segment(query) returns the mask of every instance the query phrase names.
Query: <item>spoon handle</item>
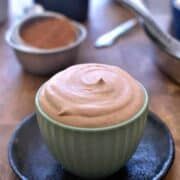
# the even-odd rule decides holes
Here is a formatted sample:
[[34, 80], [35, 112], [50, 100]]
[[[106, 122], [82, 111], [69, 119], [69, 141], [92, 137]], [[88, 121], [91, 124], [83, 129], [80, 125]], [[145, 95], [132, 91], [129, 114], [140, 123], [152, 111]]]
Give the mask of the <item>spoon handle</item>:
[[177, 45], [177, 41], [171, 37], [168, 33], [164, 32], [157, 24], [153, 18], [151, 14], [144, 4], [143, 4], [141, 0], [120, 0], [124, 5], [128, 7], [140, 16], [143, 20], [146, 25], [150, 31], [156, 38], [160, 43], [169, 48], [173, 48]]
[[132, 19], [130, 20], [129, 20], [120, 25], [109, 32], [101, 36], [96, 40], [95, 45], [96, 48], [100, 48], [107, 47], [113, 45], [118, 38], [122, 35], [126, 33], [132, 29], [133, 27], [137, 25], [138, 21], [137, 19]]

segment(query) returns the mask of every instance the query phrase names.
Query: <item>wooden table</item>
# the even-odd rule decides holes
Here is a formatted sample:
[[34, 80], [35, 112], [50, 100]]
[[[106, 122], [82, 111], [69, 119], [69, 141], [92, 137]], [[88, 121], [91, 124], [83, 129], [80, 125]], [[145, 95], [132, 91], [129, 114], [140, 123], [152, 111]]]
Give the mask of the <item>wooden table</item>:
[[[171, 130], [175, 140], [176, 148], [176, 155], [174, 163], [166, 178], [168, 180], [180, 179], [180, 118], [179, 120], [180, 112], [180, 86], [176, 84], [159, 71], [153, 61], [153, 56], [152, 45], [140, 27], [138, 27], [131, 32], [128, 36], [122, 37], [116, 45], [107, 49], [98, 50], [94, 49], [93, 44], [97, 36], [109, 30], [123, 21], [131, 17], [131, 13], [110, 0], [103, 0], [99, 1], [95, 0], [91, 0], [91, 9], [88, 23], [86, 24], [88, 29], [88, 37], [82, 48], [78, 59], [78, 63], [91, 62], [97, 62], [117, 65], [126, 70], [143, 84], [148, 90], [150, 97], [150, 109], [161, 117]], [[7, 145], [10, 137], [15, 127], [25, 116], [34, 111], [34, 97], [37, 90], [42, 83], [48, 79], [48, 77], [42, 77], [34, 76], [23, 71], [16, 59], [11, 49], [4, 43], [4, 33], [9, 24], [0, 26], [0, 96], [0, 118], [1, 116], [0, 125], [0, 180], [9, 180], [16, 179], [12, 171], [9, 166], [7, 159]]]

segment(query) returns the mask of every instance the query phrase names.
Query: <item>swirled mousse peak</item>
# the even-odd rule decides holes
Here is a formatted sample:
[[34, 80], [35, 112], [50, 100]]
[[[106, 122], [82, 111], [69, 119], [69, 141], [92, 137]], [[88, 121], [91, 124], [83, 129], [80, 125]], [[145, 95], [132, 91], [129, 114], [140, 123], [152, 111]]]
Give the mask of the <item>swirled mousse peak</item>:
[[136, 114], [142, 107], [144, 103], [144, 92], [142, 88], [138, 82], [134, 79], [125, 71], [115, 66], [106, 65], [102, 64], [81, 64], [72, 66], [63, 71], [59, 72], [43, 85], [40, 91], [39, 97], [40, 105], [42, 109], [48, 116], [61, 123], [68, 125], [79, 127], [92, 128], [96, 128], [109, 126], [117, 124], [123, 121], [127, 120]]

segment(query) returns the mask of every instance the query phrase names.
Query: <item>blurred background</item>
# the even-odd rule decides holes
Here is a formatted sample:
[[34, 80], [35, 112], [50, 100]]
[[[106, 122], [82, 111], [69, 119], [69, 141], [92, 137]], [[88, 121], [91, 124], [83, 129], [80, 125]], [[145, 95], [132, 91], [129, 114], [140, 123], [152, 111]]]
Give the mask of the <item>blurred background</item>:
[[[31, 9], [34, 3], [35, 2], [40, 3], [44, 5], [46, 4], [44, 3], [49, 1], [48, 0], [44, 1], [45, 0], [34, 0], [36, 1], [30, 0], [9, 0], [9, 4], [10, 8], [9, 8], [14, 17], [20, 17], [30, 9]], [[163, 14], [164, 15], [170, 13], [170, 0], [163, 0], [163, 4], [162, 1], [152, 0], [144, 0], [145, 5], [146, 4], [153, 14], [154, 15], [159, 15]], [[77, 2], [80, 1], [81, 7], [80, 9], [82, 9], [88, 4], [88, 0], [75, 0], [77, 6]], [[50, 7], [49, 8], [52, 9], [53, 9], [53, 4], [57, 4], [58, 0], [50, 0], [51, 3], [47, 3], [45, 7], [46, 7], [47, 9], [49, 4]], [[92, 0], [89, 0], [89, 9], [91, 5], [91, 3], [96, 3]], [[82, 18], [82, 20], [86, 20], [88, 18], [84, 14], [85, 18]], [[67, 1], [65, 0], [63, 1], [67, 3], [65, 4], [71, 4], [66, 2], [70, 1], [69, 0]], [[74, 6], [72, 6], [72, 9], [74, 9]], [[87, 9], [88, 5], [85, 9], [86, 11]], [[59, 8], [55, 8], [56, 11]], [[60, 7], [62, 4], [59, 3]], [[5, 0], [0, 0], [3, 1], [7, 1]], [[72, 1], [74, 0], [70, 0]], [[63, 2], [62, 0], [61, 2]]]

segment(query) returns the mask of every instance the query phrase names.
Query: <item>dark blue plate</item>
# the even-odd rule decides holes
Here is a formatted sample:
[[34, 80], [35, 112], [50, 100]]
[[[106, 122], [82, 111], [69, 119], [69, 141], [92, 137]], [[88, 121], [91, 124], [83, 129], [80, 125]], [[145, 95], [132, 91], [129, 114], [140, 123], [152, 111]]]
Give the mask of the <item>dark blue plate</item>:
[[[8, 156], [10, 165], [15, 173], [22, 179], [39, 180], [74, 180], [79, 178], [69, 173], [62, 169], [61, 165], [52, 157], [42, 139], [37, 123], [36, 118], [34, 113], [25, 119], [16, 129], [10, 141], [8, 151]], [[148, 121], [144, 133], [143, 137], [134, 155], [122, 169], [118, 172], [112, 176], [106, 179], [143, 180], [153, 180], [160, 179], [166, 175], [168, 170], [172, 164], [174, 157], [174, 143], [170, 132], [167, 127], [157, 116], [150, 112], [148, 116]]]

